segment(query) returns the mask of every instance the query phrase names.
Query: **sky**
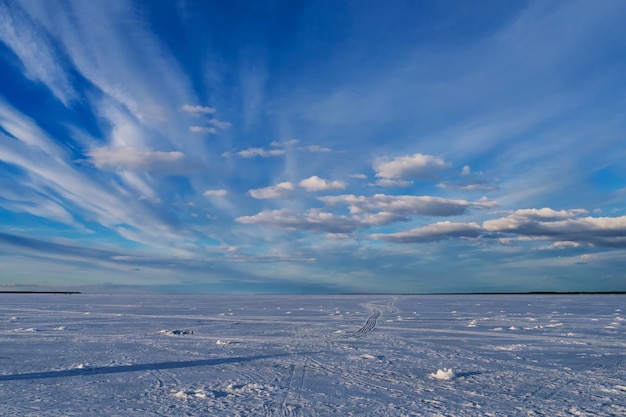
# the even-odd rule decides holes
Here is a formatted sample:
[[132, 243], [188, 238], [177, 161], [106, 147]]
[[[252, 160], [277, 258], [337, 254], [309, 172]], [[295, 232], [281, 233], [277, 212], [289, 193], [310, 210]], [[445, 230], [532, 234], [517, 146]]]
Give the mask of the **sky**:
[[0, 289], [76, 289], [86, 291], [148, 291], [206, 293], [482, 292], [487, 291], [625, 291], [626, 285], [626, 4], [623, 0], [555, 1], [323, 1], [166, 1], [0, 0]]

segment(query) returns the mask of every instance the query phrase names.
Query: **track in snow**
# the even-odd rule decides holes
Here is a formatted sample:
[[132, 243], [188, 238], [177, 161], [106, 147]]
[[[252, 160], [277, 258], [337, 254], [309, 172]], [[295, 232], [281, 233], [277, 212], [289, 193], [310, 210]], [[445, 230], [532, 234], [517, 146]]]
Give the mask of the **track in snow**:
[[381, 311], [375, 308], [371, 316], [367, 320], [365, 324], [355, 332], [349, 334], [348, 337], [352, 337], [359, 338], [364, 336], [368, 334], [373, 331], [377, 323], [377, 319], [381, 316]]

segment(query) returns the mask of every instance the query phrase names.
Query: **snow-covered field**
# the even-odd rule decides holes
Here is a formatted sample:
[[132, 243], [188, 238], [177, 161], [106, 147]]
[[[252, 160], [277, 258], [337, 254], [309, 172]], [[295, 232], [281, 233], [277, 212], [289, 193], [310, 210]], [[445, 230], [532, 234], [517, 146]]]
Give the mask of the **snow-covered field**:
[[298, 416], [535, 416], [626, 416], [626, 310], [626, 295], [374, 296], [193, 296], [81, 295], [0, 295], [0, 415], [5, 416]]

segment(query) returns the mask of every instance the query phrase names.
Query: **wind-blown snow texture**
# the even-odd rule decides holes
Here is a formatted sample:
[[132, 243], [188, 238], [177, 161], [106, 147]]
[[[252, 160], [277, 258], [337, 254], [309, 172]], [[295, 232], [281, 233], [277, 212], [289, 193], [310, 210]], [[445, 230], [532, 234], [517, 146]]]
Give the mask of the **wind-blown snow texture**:
[[[95, 295], [0, 295], [0, 415], [29, 416], [174, 416], [243, 415], [298, 416], [495, 416], [536, 415], [563, 416], [626, 416], [626, 327], [623, 295], [513, 296], [166, 296]], [[443, 369], [452, 369], [450, 381], [432, 377]]]

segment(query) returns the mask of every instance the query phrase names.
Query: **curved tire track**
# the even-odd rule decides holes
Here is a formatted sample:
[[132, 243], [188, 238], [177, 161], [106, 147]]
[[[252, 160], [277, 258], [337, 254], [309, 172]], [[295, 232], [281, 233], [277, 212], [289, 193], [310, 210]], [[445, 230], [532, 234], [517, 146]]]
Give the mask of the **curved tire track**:
[[374, 308], [371, 316], [367, 319], [365, 324], [360, 328], [354, 332], [349, 334], [348, 337], [359, 338], [364, 336], [368, 334], [373, 331], [377, 324], [377, 320], [381, 314], [381, 310]]

